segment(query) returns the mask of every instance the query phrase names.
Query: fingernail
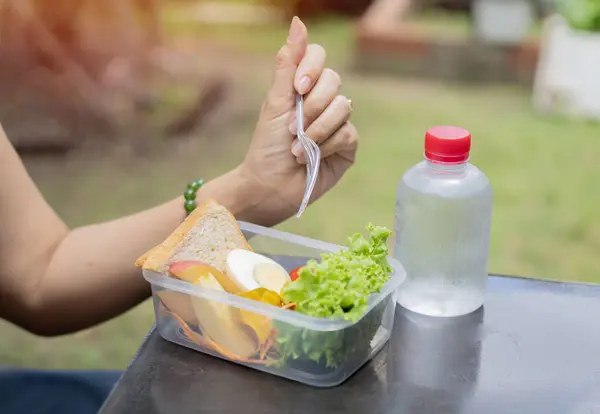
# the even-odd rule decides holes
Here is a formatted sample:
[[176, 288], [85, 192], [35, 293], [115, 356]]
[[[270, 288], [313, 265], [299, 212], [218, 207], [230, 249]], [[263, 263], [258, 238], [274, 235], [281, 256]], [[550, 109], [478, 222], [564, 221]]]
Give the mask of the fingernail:
[[288, 42], [290, 43], [294, 43], [299, 40], [301, 33], [300, 19], [296, 16], [294, 16], [291, 23], [288, 38]]
[[294, 115], [291, 118], [291, 120], [289, 126], [289, 130], [292, 135], [297, 135], [297, 118], [296, 114], [292, 114]]
[[308, 76], [303, 76], [300, 80], [298, 84], [298, 92], [303, 95], [307, 93], [309, 88], [310, 88], [311, 82], [311, 78]]
[[302, 155], [303, 151], [301, 143], [297, 140], [296, 140], [293, 145], [292, 148], [292, 152], [296, 157], [300, 157]]

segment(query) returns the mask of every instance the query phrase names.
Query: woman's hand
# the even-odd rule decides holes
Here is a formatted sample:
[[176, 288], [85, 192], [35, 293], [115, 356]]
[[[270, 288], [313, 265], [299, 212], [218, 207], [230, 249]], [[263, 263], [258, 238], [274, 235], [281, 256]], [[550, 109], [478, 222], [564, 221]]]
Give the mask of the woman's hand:
[[305, 95], [305, 132], [320, 146], [322, 159], [318, 181], [310, 201], [316, 200], [336, 184], [355, 160], [358, 138], [357, 129], [348, 121], [352, 110], [351, 100], [340, 94], [341, 78], [336, 72], [325, 67], [326, 52], [320, 45], [308, 44], [307, 28], [299, 19], [294, 17], [286, 44], [278, 51], [273, 83], [261, 112], [250, 147], [243, 163], [238, 169], [251, 191], [254, 201], [249, 218], [264, 225], [272, 225], [280, 222], [295, 214], [300, 206], [305, 190], [306, 170], [304, 153], [295, 136], [295, 92]]

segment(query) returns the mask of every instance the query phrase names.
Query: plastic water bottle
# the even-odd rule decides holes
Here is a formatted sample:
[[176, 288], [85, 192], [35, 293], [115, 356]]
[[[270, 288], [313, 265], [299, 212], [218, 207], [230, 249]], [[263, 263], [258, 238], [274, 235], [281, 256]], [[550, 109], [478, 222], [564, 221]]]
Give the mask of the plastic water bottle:
[[407, 279], [398, 293], [398, 302], [407, 309], [424, 315], [450, 317], [471, 313], [483, 304], [486, 289], [492, 206], [492, 190], [487, 177], [476, 167], [469, 163], [471, 136], [469, 132], [461, 127], [439, 126], [428, 129], [425, 139], [425, 160], [410, 168], [403, 176], [397, 190], [394, 255], [404, 266], [407, 271]]

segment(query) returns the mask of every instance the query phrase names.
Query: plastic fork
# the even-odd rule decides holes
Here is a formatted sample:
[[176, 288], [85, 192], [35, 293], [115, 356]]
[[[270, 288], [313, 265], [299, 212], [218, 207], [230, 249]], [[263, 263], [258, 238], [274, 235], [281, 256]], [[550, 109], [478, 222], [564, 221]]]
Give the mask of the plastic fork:
[[319, 146], [304, 132], [304, 121], [303, 96], [297, 93], [296, 98], [297, 122], [297, 137], [303, 148], [306, 158], [306, 166], [307, 172], [305, 192], [302, 203], [296, 217], [300, 218], [307, 207], [311, 196], [317, 181], [320, 168], [320, 164], [321, 154]]

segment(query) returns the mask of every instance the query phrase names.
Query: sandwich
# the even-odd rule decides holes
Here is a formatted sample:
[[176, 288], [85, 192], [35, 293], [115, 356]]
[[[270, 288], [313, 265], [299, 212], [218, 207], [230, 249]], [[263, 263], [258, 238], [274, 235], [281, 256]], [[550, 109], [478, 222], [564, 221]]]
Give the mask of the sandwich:
[[[223, 206], [213, 200], [209, 200], [199, 207], [186, 218], [164, 242], [147, 252], [136, 261], [136, 266], [145, 270], [155, 272], [184, 281], [193, 285], [242, 296], [259, 289], [273, 290], [278, 293], [289, 280], [289, 275], [282, 267], [270, 258], [255, 253], [243, 234], [232, 214]], [[249, 356], [257, 352], [264, 338], [264, 330], [248, 324], [248, 316], [238, 309], [215, 300], [205, 299], [165, 289], [155, 293], [167, 310], [177, 315], [190, 326], [197, 326], [202, 334], [221, 347], [242, 358]]]
[[212, 200], [208, 200], [189, 215], [165, 241], [142, 256], [136, 262], [136, 266], [144, 269], [162, 273], [168, 271], [169, 265], [175, 262], [192, 260], [207, 263], [221, 272], [226, 272], [226, 259], [229, 252], [235, 249], [252, 250], [232, 214], [223, 206]]

